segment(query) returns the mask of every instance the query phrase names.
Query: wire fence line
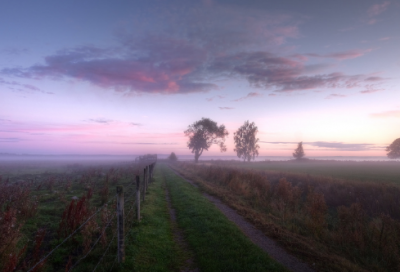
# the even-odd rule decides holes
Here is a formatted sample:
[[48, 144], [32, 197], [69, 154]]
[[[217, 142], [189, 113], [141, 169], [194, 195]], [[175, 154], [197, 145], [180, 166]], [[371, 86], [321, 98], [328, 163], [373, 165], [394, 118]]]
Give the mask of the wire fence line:
[[74, 231], [59, 244], [53, 249], [44, 257], [27, 271], [28, 272], [32, 272], [35, 267], [44, 261], [51, 255], [63, 244], [68, 240], [76, 233], [88, 222], [97, 214], [108, 204], [113, 200], [117, 197], [115, 197], [111, 199], [101, 207], [94, 213], [83, 223]]
[[[128, 187], [126, 201], [123, 197], [125, 203], [133, 201], [127, 214], [128, 221], [130, 221], [128, 229], [131, 229], [135, 221], [130, 215], [134, 211], [135, 203], [140, 203], [140, 199], [131, 196], [137, 196], [138, 191], [142, 193], [143, 200], [147, 189], [148, 183], [153, 174], [153, 170], [157, 160], [157, 155], [144, 155], [146, 156], [141, 156], [135, 159], [136, 165], [136, 182], [140, 181], [140, 176], [143, 176], [141, 187], [137, 182], [135, 191], [134, 184]], [[112, 202], [115, 200], [119, 201], [118, 193], [117, 194], [99, 208], [68, 236], [60, 243], [49, 252], [26, 272], [33, 272], [37, 266], [48, 259], [49, 257], [67, 241], [71, 238], [80, 230], [95, 216]], [[105, 228], [104, 228], [99, 236], [87, 253], [76, 261], [67, 271], [71, 271], [79, 265], [81, 261], [85, 259], [93, 250], [101, 239], [105, 234], [107, 229], [111, 226], [115, 217], [118, 217], [118, 207], [116, 212], [107, 223]], [[117, 226], [109, 243], [108, 244], [106, 249], [94, 268], [93, 271], [95, 271], [106, 255], [115, 239], [119, 230]], [[118, 250], [110, 270], [111, 271], [118, 259], [120, 263], [123, 258], [119, 258], [120, 252], [120, 241], [117, 241], [118, 246]], [[127, 238], [129, 231], [123, 234], [122, 242]], [[137, 205], [137, 211], [140, 215], [140, 205]], [[144, 173], [140, 171], [144, 169]]]

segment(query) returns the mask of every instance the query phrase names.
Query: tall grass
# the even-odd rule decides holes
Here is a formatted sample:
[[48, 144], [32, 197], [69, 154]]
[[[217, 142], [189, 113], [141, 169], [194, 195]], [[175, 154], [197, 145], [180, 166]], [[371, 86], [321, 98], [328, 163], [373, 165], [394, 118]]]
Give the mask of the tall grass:
[[[372, 271], [400, 271], [400, 188], [392, 185], [373, 183], [352, 182], [329, 178], [315, 177], [308, 175], [253, 171], [229, 167], [217, 166], [196, 165], [191, 163], [181, 163], [174, 166], [201, 183], [209, 192], [213, 192], [238, 209], [242, 207], [251, 209], [260, 218], [253, 218], [253, 221], [267, 220], [298, 236], [298, 242], [303, 237], [311, 243], [310, 248], [320, 246], [326, 248], [340, 259], [345, 259], [361, 270], [366, 269]], [[336, 269], [327, 267], [326, 271], [332, 271]], [[345, 266], [340, 266], [336, 271], [340, 271]], [[294, 244], [296, 239], [288, 238]], [[282, 238], [278, 232], [277, 238]]]

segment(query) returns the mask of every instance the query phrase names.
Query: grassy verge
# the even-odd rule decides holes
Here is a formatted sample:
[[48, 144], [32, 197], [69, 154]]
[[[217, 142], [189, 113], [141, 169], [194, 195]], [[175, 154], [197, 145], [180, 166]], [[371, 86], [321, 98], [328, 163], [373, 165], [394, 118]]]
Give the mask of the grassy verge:
[[165, 194], [165, 185], [161, 180], [161, 172], [156, 168], [155, 173], [155, 181], [149, 185], [149, 191], [143, 204], [141, 213], [142, 219], [140, 224], [135, 223], [132, 228], [127, 229], [126, 252], [126, 259], [124, 264], [120, 266], [121, 271], [178, 271], [181, 263], [180, 258], [183, 255], [174, 241], [172, 235], [172, 229]]
[[165, 165], [159, 165], [165, 179], [171, 197], [172, 205], [176, 210], [178, 226], [183, 230], [186, 239], [195, 256], [195, 260], [198, 266], [201, 271], [286, 271], [284, 267], [272, 259], [252, 242], [211, 203], [194, 187], [175, 174]]

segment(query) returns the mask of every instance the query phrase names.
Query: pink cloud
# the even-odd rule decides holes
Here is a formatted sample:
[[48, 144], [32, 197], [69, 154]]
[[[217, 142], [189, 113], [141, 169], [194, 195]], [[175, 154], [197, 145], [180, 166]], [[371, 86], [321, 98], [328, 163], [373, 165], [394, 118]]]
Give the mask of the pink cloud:
[[308, 56], [323, 58], [332, 58], [340, 60], [351, 59], [359, 57], [364, 55], [367, 53], [372, 51], [372, 49], [363, 49], [365, 50], [359, 49], [354, 49], [356, 50], [351, 50], [326, 54], [313, 54], [315, 53], [305, 54]]
[[220, 99], [224, 99], [225, 97], [226, 96], [216, 95], [218, 96], [209, 97], [211, 98], [206, 98], [206, 101], [210, 102], [217, 98]]
[[380, 14], [386, 10], [390, 4], [389, 0], [384, 2], [380, 4], [377, 4], [373, 5], [369, 8], [367, 12], [370, 17], [376, 16]]
[[394, 110], [390, 111], [387, 111], [376, 113], [371, 114], [371, 117], [376, 118], [400, 118], [400, 110]]
[[341, 98], [348, 97], [346, 95], [338, 94], [331, 94], [324, 99], [328, 99]]
[[366, 85], [365, 87], [366, 89], [362, 91], [360, 91], [360, 93], [365, 94], [375, 93], [376, 92], [382, 91], [385, 89], [377, 89], [376, 86], [372, 85]]

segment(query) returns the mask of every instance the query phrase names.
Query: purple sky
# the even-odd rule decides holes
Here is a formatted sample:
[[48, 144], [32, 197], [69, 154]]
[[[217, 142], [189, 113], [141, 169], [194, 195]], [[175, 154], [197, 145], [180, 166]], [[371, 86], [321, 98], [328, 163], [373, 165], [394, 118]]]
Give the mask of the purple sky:
[[[255, 122], [259, 129], [260, 155], [290, 155], [298, 142], [303, 141], [306, 155], [385, 155], [384, 147], [400, 136], [400, 30], [400, 2], [363, 0], [351, 1], [284, 0], [280, 1], [249, 0], [245, 1], [210, 0], [198, 1], [36, 1], [7, 1], [0, 4], [0, 153], [61, 154], [118, 154], [165, 153], [190, 154], [183, 132], [194, 121], [206, 116], [226, 126], [229, 132], [227, 155], [234, 155], [233, 134], [245, 121]], [[206, 155], [220, 155], [216, 146]]]

